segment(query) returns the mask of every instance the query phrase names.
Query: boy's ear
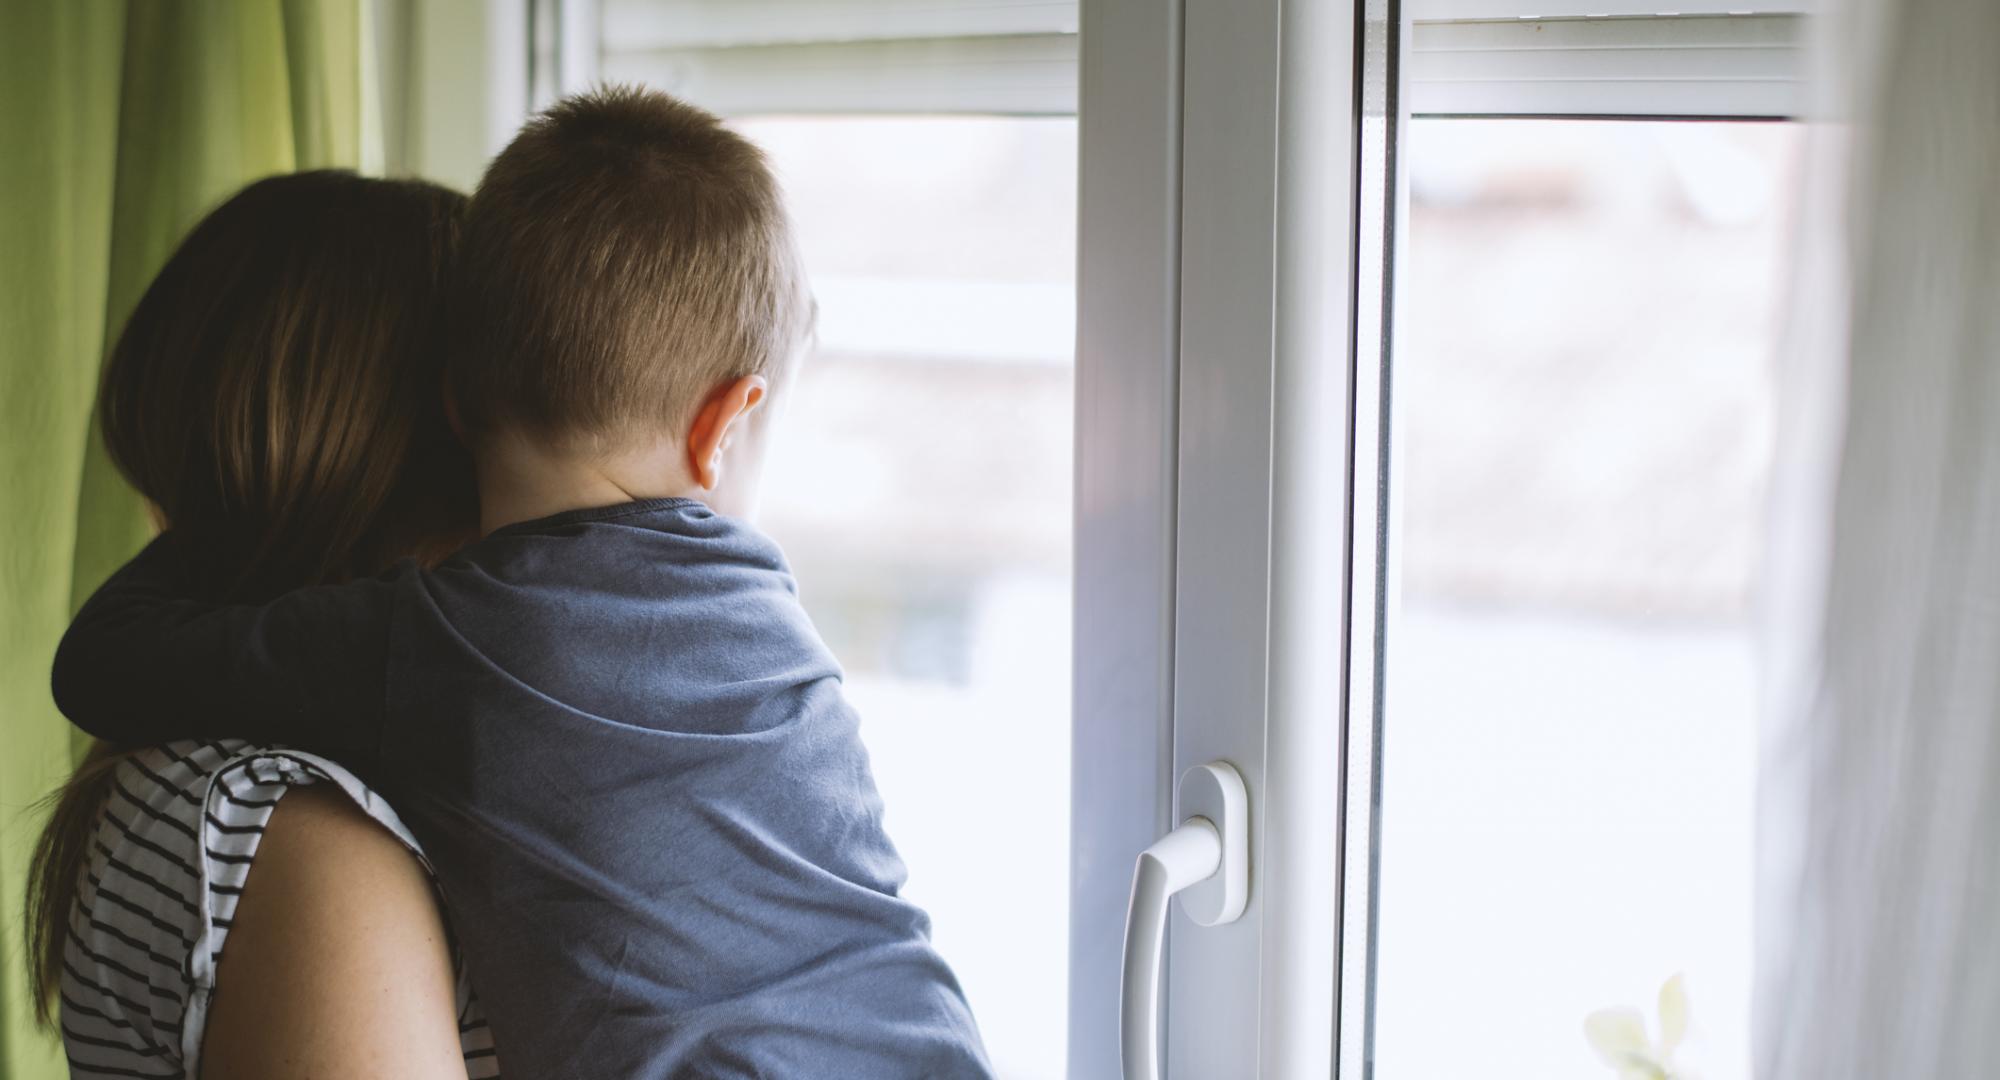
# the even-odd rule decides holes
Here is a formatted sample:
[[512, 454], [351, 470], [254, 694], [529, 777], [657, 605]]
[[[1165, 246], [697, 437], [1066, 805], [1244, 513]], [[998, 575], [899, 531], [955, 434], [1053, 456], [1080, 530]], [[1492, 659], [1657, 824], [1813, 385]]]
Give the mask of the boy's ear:
[[686, 444], [689, 473], [703, 490], [713, 491], [720, 482], [724, 452], [737, 426], [761, 404], [767, 392], [767, 381], [760, 375], [747, 375], [726, 382], [716, 387], [704, 401], [691, 426]]

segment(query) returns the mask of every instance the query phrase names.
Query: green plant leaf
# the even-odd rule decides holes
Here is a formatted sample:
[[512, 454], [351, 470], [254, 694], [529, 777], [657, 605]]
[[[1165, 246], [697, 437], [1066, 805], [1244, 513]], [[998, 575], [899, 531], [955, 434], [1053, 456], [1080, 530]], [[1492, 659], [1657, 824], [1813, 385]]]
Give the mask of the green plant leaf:
[[1607, 1064], [1623, 1073], [1650, 1060], [1650, 1047], [1643, 1019], [1636, 1009], [1618, 1008], [1595, 1011], [1584, 1020], [1584, 1032], [1589, 1044]]
[[1686, 993], [1684, 975], [1676, 974], [1665, 982], [1659, 991], [1658, 1007], [1661, 1030], [1659, 1052], [1662, 1064], [1666, 1064], [1685, 1037], [1689, 1024], [1689, 1005]]

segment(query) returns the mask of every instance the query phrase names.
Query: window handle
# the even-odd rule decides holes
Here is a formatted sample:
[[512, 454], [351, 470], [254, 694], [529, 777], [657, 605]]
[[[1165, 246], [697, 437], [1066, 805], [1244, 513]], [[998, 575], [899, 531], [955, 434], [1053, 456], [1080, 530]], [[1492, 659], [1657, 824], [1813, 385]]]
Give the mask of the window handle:
[[1125, 1080], [1159, 1080], [1159, 1000], [1165, 928], [1171, 898], [1181, 895], [1183, 909], [1198, 926], [1229, 924], [1243, 913], [1248, 897], [1248, 799], [1240, 773], [1226, 762], [1218, 761], [1189, 770], [1181, 777], [1176, 799], [1181, 824], [1141, 853], [1136, 864], [1125, 930], [1121, 995], [1121, 1055]]

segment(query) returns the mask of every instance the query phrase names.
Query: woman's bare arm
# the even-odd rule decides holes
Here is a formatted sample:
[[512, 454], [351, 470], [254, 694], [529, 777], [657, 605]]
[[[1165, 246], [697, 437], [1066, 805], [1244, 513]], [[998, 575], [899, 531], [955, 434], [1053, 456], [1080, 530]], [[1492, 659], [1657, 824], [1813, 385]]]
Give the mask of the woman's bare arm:
[[453, 969], [442, 915], [429, 878], [410, 851], [330, 785], [294, 788], [273, 811], [238, 905], [216, 976], [217, 984], [203, 1045], [201, 1080], [304, 1080], [308, 1077], [368, 1077], [386, 1080], [464, 1080]]

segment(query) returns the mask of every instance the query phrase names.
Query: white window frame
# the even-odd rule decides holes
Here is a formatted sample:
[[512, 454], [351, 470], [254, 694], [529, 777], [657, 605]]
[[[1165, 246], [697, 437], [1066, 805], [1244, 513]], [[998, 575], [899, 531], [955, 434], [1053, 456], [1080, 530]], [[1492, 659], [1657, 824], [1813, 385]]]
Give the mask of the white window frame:
[[[1349, 648], [1349, 617], [1373, 627], [1373, 613], [1350, 612], [1350, 580], [1351, 529], [1373, 538], [1374, 470], [1357, 473], [1352, 446], [1369, 457], [1374, 414], [1352, 406], [1375, 392], [1370, 365], [1354, 365], [1359, 143], [1356, 0], [1188, 0], [1176, 8], [1143, 0], [1090, 0], [1084, 5], [1079, 294], [1075, 760], [1070, 1076], [1117, 1076], [1118, 948], [1133, 855], [1171, 825], [1171, 778], [1216, 758], [1235, 764], [1251, 791], [1250, 907], [1236, 923], [1203, 929], [1177, 914], [1170, 922], [1165, 1031], [1168, 1076], [1332, 1076], [1341, 973], [1338, 952], [1343, 815], [1341, 745], [1353, 661], [1372, 672], [1372, 659]], [[1172, 396], [1136, 392], [1170, 372]]]
[[1070, 929], [1068, 1075], [1076, 1079], [1119, 1076], [1121, 946], [1134, 857], [1169, 826], [1173, 760], [1178, 398], [1181, 276], [1180, 188], [1182, 23], [1179, 2], [1094, 0], [1083, 7], [1079, 136], [1078, 339], [1076, 357]]

